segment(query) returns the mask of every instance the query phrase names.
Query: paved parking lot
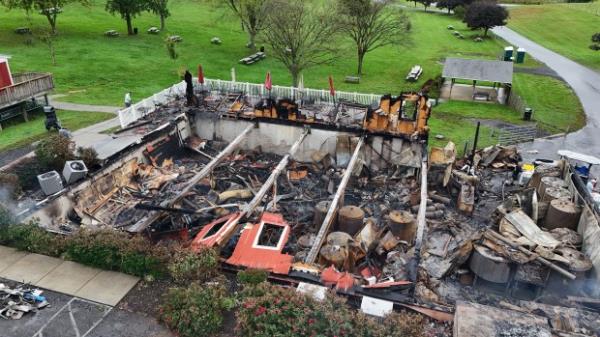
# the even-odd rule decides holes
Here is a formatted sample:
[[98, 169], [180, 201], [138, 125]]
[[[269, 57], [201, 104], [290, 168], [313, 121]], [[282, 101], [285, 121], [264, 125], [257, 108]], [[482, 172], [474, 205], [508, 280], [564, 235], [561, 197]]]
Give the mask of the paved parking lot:
[[[48, 290], [44, 290], [43, 296], [47, 298], [50, 305], [36, 313], [25, 314], [20, 320], [6, 320], [0, 319], [0, 337], [170, 337], [174, 336], [167, 329], [150, 317], [137, 313], [75, 297]], [[14, 288], [20, 283], [0, 278], [0, 282]]]

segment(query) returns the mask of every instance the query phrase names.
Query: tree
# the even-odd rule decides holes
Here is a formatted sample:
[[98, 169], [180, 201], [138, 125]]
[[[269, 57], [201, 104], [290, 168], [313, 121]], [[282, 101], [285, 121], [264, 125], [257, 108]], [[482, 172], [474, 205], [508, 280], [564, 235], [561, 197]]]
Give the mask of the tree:
[[169, 10], [168, 9], [168, 0], [148, 0], [147, 7], [148, 5], [148, 10], [156, 15], [158, 15], [160, 19], [160, 29], [161, 31], [165, 29], [165, 22], [166, 18], [170, 16], [171, 14]]
[[417, 0], [416, 2], [420, 3], [424, 6], [424, 10], [427, 11], [427, 8], [435, 1], [431, 0]]
[[438, 8], [443, 8], [447, 9], [448, 13], [449, 15], [451, 11], [460, 6], [464, 7], [469, 5], [472, 1], [470, 0], [438, 0], [436, 4], [437, 9]]
[[50, 26], [52, 35], [57, 33], [56, 25], [58, 13], [59, 15], [66, 4], [77, 2], [86, 5], [90, 3], [86, 0], [0, 0], [1, 3], [10, 9], [22, 9], [29, 13], [35, 10], [46, 17]]
[[107, 0], [105, 8], [108, 12], [114, 15], [118, 13], [127, 23], [127, 27], [128, 35], [133, 35], [134, 33], [132, 25], [132, 19], [138, 15], [142, 12], [148, 9], [148, 4], [146, 0]]
[[484, 29], [484, 37], [487, 36], [488, 30], [494, 27], [506, 25], [506, 20], [508, 17], [508, 13], [505, 8], [492, 1], [477, 1], [468, 6], [463, 20], [470, 29]]
[[248, 47], [254, 51], [256, 48], [256, 38], [261, 31], [265, 29], [269, 12], [272, 8], [272, 0], [220, 0], [225, 2], [228, 6], [236, 15], [240, 19], [242, 27], [249, 35], [249, 40]]
[[365, 55], [369, 52], [381, 47], [401, 42], [409, 27], [408, 18], [402, 11], [392, 6], [393, 0], [382, 0], [378, 1], [366, 0], [337, 0], [336, 12], [341, 31], [350, 36], [356, 45], [358, 59], [357, 74], [362, 76], [363, 63]]
[[299, 77], [303, 70], [318, 65], [330, 62], [336, 57], [337, 43], [333, 40], [338, 27], [332, 18], [327, 17], [302, 0], [275, 0], [272, 4], [273, 8], [267, 17], [267, 27], [263, 32], [264, 39], [270, 46], [273, 57], [283, 63], [292, 76], [293, 85], [297, 86]]

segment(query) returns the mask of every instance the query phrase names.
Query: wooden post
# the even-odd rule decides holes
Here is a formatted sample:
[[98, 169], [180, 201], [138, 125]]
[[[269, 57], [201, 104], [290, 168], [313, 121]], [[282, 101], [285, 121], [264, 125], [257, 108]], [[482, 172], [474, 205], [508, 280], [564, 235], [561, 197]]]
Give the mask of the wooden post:
[[320, 249], [330, 228], [334, 215], [335, 215], [341, 199], [344, 195], [345, 189], [348, 183], [364, 142], [364, 137], [361, 137], [356, 147], [340, 183], [317, 235], [313, 245], [305, 260], [306, 263], [314, 263], [316, 260]]
[[[415, 256], [418, 257], [421, 249], [423, 236], [426, 224], [426, 213], [428, 193], [427, 190], [427, 184], [428, 162], [427, 155], [424, 155], [422, 159], [421, 176], [421, 197], [417, 219], [417, 230], [415, 244]], [[424, 146], [424, 152], [426, 153], [426, 146]]]
[[262, 201], [268, 191], [275, 183], [278, 177], [281, 173], [287, 166], [290, 160], [295, 154], [299, 148], [306, 136], [310, 133], [310, 129], [306, 128], [305, 130], [295, 143], [292, 146], [286, 155], [282, 159], [265, 182], [261, 187], [261, 188], [243, 211], [243, 216], [247, 216], [251, 214], [255, 209]]

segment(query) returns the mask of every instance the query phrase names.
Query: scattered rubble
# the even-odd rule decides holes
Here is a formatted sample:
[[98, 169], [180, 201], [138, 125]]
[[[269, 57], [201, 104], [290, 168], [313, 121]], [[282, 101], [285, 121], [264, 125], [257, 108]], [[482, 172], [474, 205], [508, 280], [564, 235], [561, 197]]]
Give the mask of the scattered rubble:
[[42, 296], [43, 291], [37, 289], [27, 288], [25, 284], [16, 288], [11, 288], [4, 284], [0, 283], [0, 318], [17, 320], [22, 318], [26, 313], [34, 313], [48, 306], [49, 304], [44, 296]]

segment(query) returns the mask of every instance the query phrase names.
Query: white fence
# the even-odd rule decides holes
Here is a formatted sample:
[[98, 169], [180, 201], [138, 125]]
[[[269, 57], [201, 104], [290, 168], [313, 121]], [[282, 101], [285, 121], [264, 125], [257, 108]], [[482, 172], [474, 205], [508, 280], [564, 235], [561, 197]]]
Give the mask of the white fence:
[[[185, 96], [185, 82], [181, 82], [137, 103], [128, 108], [119, 111], [120, 124], [123, 128], [144, 116], [152, 112], [159, 106], [173, 100], [177, 96]], [[195, 90], [208, 90], [214, 93], [243, 92], [245, 95], [263, 97], [269, 94], [263, 84], [259, 84], [244, 82], [236, 82], [223, 80], [205, 79], [205, 83], [201, 86], [194, 77]], [[274, 98], [287, 98], [311, 100], [318, 104], [324, 103], [333, 104], [333, 98], [330, 94], [329, 90], [324, 90], [304, 88], [302, 89], [291, 87], [277, 86], [273, 86], [270, 94]], [[336, 91], [336, 99], [349, 102], [368, 105], [379, 102], [381, 95], [373, 94], [352, 93], [340, 91]]]
[[185, 96], [185, 90], [186, 84], [182, 81], [162, 91], [140, 101], [127, 108], [118, 111], [121, 127], [124, 128], [146, 115], [154, 111], [157, 107], [173, 100], [178, 96]]
[[[207, 88], [211, 91], [226, 92], [243, 92], [248, 95], [253, 96], [265, 96], [269, 94], [263, 84], [259, 84], [244, 82], [236, 82], [220, 80], [206, 79], [203, 88]], [[293, 87], [279, 86], [273, 85], [271, 92], [272, 97], [287, 98], [295, 98], [311, 99], [318, 103], [333, 103], [333, 98], [330, 94], [329, 90], [324, 90], [305, 88], [301, 89]], [[380, 101], [381, 95], [372, 94], [354, 93], [340, 91], [336, 91], [336, 99], [356, 103], [369, 105]], [[197, 89], [201, 87], [195, 80]]]

